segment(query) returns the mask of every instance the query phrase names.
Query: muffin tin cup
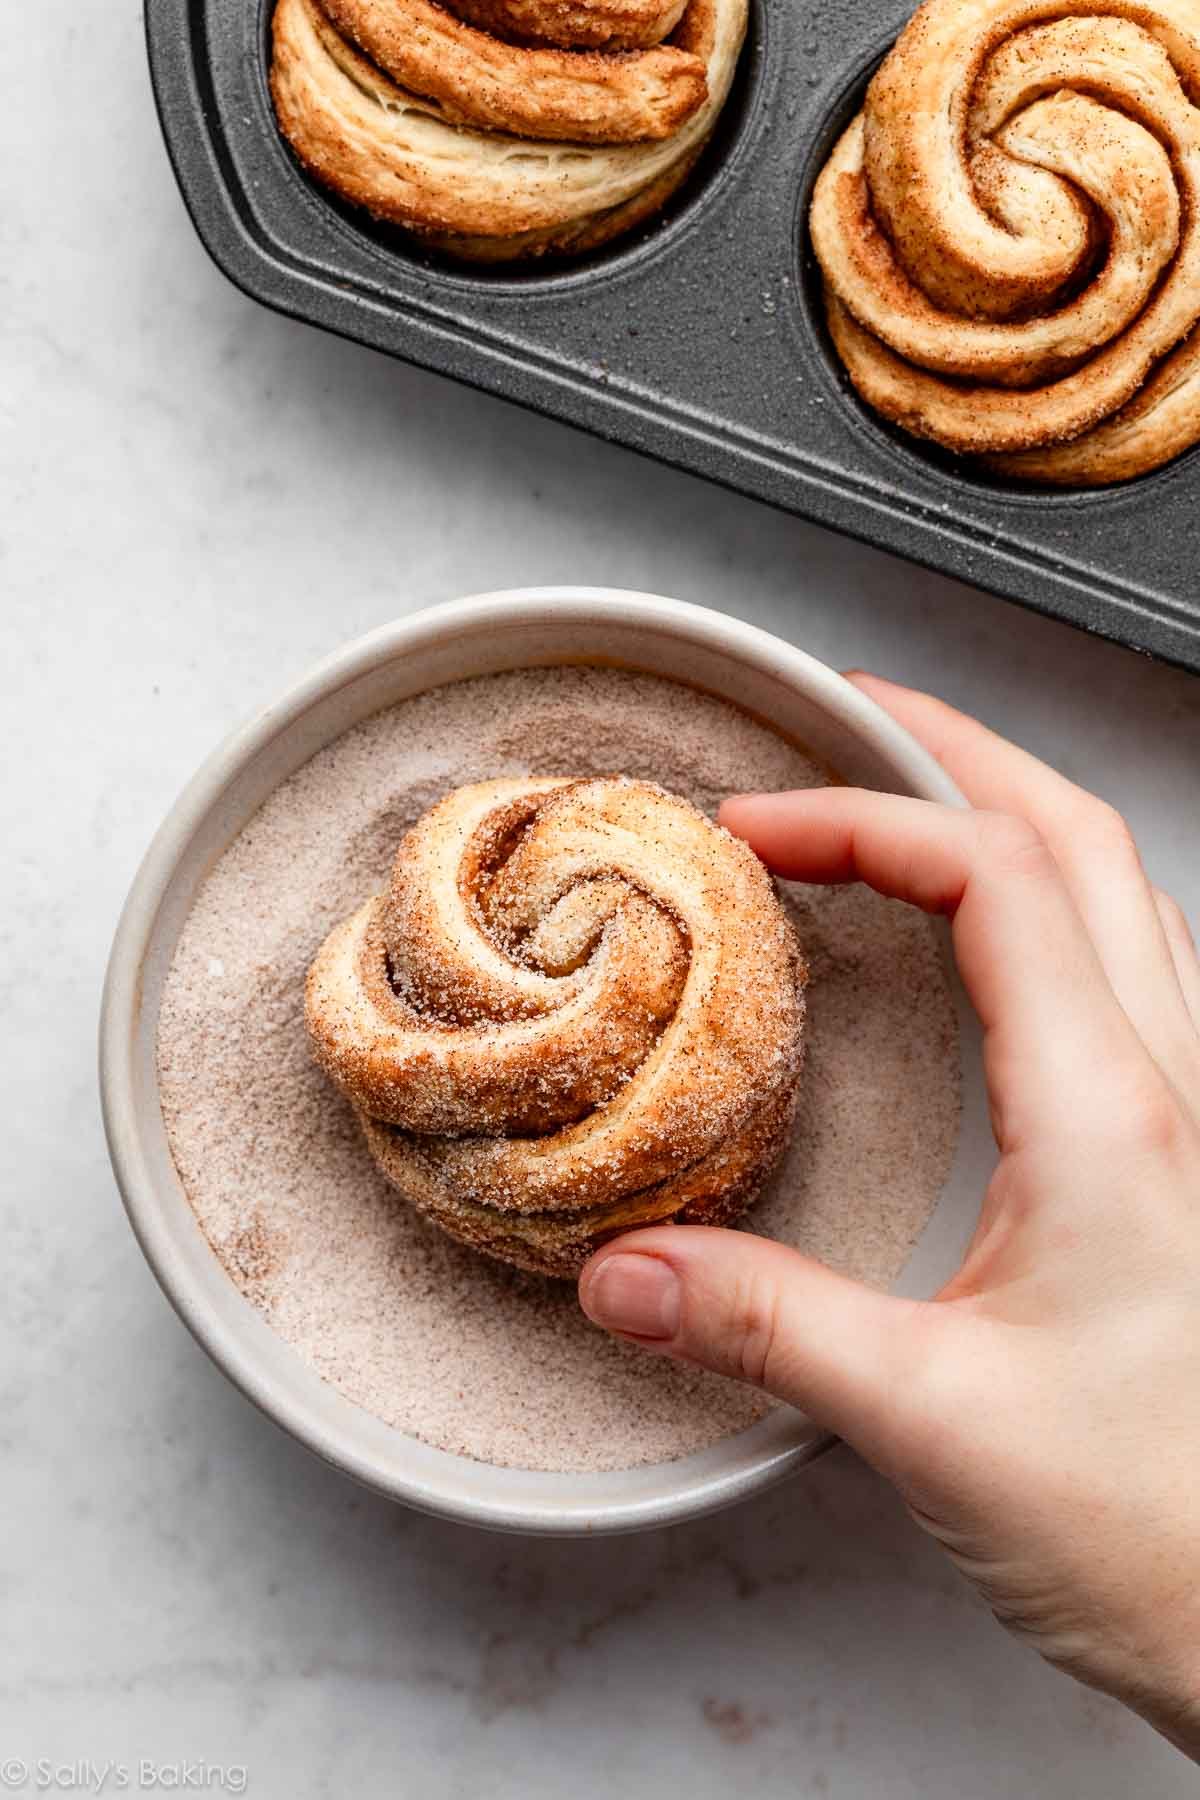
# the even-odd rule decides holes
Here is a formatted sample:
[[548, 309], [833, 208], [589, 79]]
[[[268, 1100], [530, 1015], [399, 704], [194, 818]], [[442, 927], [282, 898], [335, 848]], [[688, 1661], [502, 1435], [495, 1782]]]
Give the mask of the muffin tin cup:
[[[160, 1103], [154, 1050], [165, 976], [195, 896], [218, 858], [276, 788], [323, 747], [382, 708], [449, 681], [516, 668], [587, 662], [638, 668], [686, 682], [740, 705], [806, 745], [850, 780], [959, 806], [962, 798], [935, 761], [875, 705], [827, 667], [767, 634], [723, 615], [652, 596], [560, 587], [471, 599], [417, 614], [349, 645], [312, 671], [216, 752], [180, 797], [150, 847], [123, 911], [107, 974], [100, 1033], [101, 1094], [111, 1158], [134, 1232], [168, 1299], [218, 1367], [268, 1416], [328, 1462], [392, 1499], [467, 1523], [509, 1531], [567, 1535], [636, 1530], [705, 1513], [760, 1491], [819, 1456], [832, 1440], [800, 1415], [786, 1408], [688, 1458], [614, 1473], [549, 1474], [494, 1467], [426, 1445], [359, 1409], [323, 1380], [271, 1328], [225, 1273], [197, 1223], [171, 1159]], [[959, 1265], [994, 1157], [975, 1019], [956, 987], [962, 1045], [964, 1118], [951, 1175], [896, 1289], [914, 1296], [934, 1294]]]

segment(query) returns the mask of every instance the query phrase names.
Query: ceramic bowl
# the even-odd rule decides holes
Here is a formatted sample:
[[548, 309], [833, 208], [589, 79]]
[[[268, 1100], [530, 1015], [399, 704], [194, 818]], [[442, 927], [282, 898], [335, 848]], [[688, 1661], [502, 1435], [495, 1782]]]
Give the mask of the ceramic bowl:
[[[573, 1535], [659, 1526], [716, 1509], [762, 1490], [821, 1454], [830, 1438], [789, 1408], [684, 1459], [620, 1472], [556, 1474], [497, 1468], [431, 1447], [363, 1412], [320, 1378], [268, 1325], [225, 1273], [196, 1222], [172, 1162], [162, 1118], [155, 1066], [155, 1036], [164, 978], [193, 899], [211, 867], [272, 791], [332, 740], [384, 707], [449, 681], [522, 667], [596, 661], [669, 676], [732, 701], [799, 741], [853, 783], [962, 806], [962, 798], [935, 761], [876, 706], [826, 666], [772, 635], [725, 615], [652, 595], [559, 587], [470, 598], [411, 615], [361, 638], [324, 661], [215, 752], [175, 803], [150, 847], [123, 910], [108, 968], [101, 1023], [101, 1088], [110, 1155], [133, 1229], [158, 1280], [183, 1321], [229, 1378], [280, 1426], [344, 1472], [398, 1501], [480, 1527]], [[932, 1293], [954, 1272], [969, 1237], [991, 1155], [975, 1020], [960, 993], [964, 1078], [963, 1121], [956, 1161], [941, 1198], [896, 1288], [915, 1297]]]

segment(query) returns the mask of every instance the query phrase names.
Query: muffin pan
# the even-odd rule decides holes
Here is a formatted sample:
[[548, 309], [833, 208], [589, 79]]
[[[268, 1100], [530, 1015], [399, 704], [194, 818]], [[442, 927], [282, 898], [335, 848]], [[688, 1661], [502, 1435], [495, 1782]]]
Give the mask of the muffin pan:
[[271, 0], [155, 0], [145, 8], [151, 69], [162, 125], [180, 187], [200, 236], [218, 265], [244, 291], [272, 307], [552, 415], [1095, 632], [1200, 671], [1200, 450], [1128, 486], [1074, 494], [1007, 486], [893, 432], [870, 415], [849, 389], [823, 332], [819, 282], [805, 246], [807, 198], [824, 158], [873, 69], [913, 9], [907, 0], [754, 0], [744, 63], [713, 143], [681, 196], [648, 228], [583, 261], [479, 273], [437, 262], [398, 233], [340, 206], [308, 180], [277, 133], [267, 87]]

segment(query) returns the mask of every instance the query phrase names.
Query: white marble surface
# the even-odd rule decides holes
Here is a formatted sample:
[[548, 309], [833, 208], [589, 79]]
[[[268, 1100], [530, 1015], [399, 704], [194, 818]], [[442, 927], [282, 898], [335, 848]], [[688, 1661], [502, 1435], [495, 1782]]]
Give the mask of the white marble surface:
[[644, 587], [732, 608], [836, 662], [856, 661], [936, 687], [1108, 794], [1136, 824], [1152, 871], [1199, 915], [1200, 684], [483, 398], [256, 311], [207, 264], [171, 186], [144, 75], [138, 4], [43, 0], [0, 45], [4, 87], [2, 521], [4, 788], [2, 1170], [6, 1304], [0, 1310], [0, 1435], [4, 1444], [0, 1760], [52, 1761], [95, 1791], [85, 1760], [152, 1761], [243, 1768], [253, 1795], [550, 1795], [671, 1790], [926, 1800], [1150, 1800], [1195, 1792], [1195, 1773], [1117, 1708], [1059, 1679], [1006, 1639], [873, 1477], [844, 1452], [795, 1484], [732, 1515], [641, 1540], [555, 1544], [493, 1539], [411, 1516], [357, 1491], [262, 1422], [209, 1365], [160, 1298], [126, 1227], [108, 1170], [94, 1093], [94, 1025], [106, 948], [125, 889], [161, 812], [213, 742], [322, 651], [402, 609], [482, 587], [559, 579]]

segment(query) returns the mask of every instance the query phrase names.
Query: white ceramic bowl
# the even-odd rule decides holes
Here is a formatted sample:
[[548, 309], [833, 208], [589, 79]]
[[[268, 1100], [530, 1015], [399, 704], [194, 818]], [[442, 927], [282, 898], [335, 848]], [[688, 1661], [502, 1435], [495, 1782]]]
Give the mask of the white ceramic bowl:
[[[787, 1408], [687, 1459], [617, 1473], [553, 1474], [500, 1469], [430, 1447], [363, 1412], [325, 1383], [267, 1324], [227, 1277], [199, 1228], [174, 1169], [161, 1116], [154, 1042], [164, 978], [194, 895], [217, 859], [272, 791], [331, 740], [382, 708], [448, 681], [527, 666], [596, 661], [667, 675], [733, 701], [807, 746], [853, 783], [961, 805], [962, 799], [936, 762], [876, 706], [824, 665], [772, 636], [725, 615], [657, 597], [603, 589], [530, 589], [464, 600], [409, 616], [348, 645], [310, 673], [216, 751], [181, 795], [151, 845], [124, 908], [111, 955], [101, 1018], [100, 1071], [105, 1122], [112, 1162], [134, 1231], [162, 1287], [184, 1322], [228, 1377], [269, 1416], [329, 1462], [384, 1494], [425, 1510], [493, 1529], [567, 1534], [638, 1529], [701, 1514], [761, 1490], [818, 1455], [831, 1440]], [[969, 1236], [990, 1158], [990, 1136], [980, 1073], [977, 1026], [960, 994], [964, 1071], [964, 1123], [952, 1176], [897, 1289], [928, 1296], [953, 1272]]]

